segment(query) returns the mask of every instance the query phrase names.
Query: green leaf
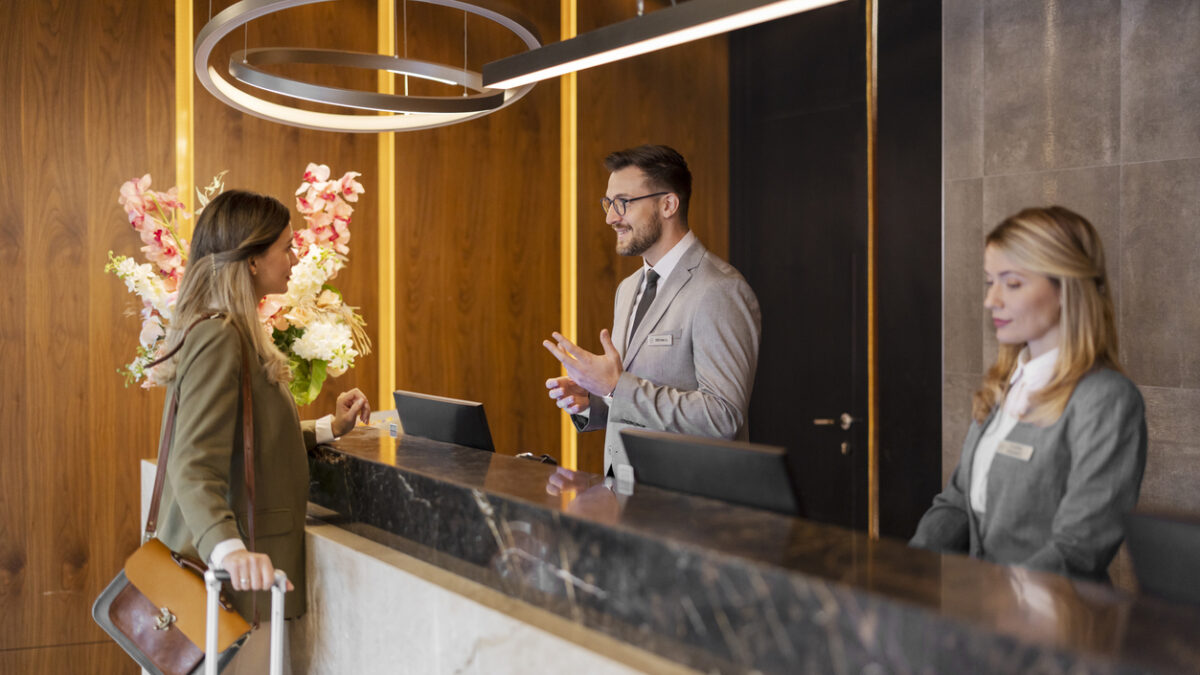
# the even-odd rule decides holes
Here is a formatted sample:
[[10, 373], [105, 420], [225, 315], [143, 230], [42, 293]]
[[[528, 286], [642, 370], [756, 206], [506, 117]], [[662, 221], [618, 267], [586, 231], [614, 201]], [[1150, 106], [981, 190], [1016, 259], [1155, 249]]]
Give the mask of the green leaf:
[[326, 362], [319, 359], [308, 361], [294, 357], [289, 363], [293, 376], [289, 389], [297, 405], [302, 406], [311, 403], [319, 394], [326, 378]]

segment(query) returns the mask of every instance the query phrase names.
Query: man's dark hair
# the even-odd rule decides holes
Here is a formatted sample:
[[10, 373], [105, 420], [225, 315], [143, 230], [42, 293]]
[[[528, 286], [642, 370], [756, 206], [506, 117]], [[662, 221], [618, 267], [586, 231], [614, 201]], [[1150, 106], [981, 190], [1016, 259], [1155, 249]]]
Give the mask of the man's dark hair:
[[657, 190], [669, 191], [677, 194], [680, 203], [679, 212], [681, 220], [686, 227], [692, 181], [692, 177], [685, 160], [681, 154], [669, 146], [661, 145], [644, 145], [611, 153], [604, 160], [605, 166], [611, 173], [634, 165], [645, 173], [651, 186]]

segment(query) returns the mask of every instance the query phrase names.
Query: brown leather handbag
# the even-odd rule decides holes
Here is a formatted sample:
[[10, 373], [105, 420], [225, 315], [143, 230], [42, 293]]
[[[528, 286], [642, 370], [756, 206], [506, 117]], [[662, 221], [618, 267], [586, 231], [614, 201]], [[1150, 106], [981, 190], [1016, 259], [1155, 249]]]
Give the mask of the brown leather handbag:
[[[206, 592], [203, 575], [206, 568], [202, 563], [172, 552], [155, 537], [159, 505], [167, 471], [167, 463], [174, 433], [175, 416], [178, 405], [178, 388], [173, 391], [167, 419], [167, 430], [160, 444], [155, 482], [142, 546], [127, 559], [124, 567], [98, 597], [92, 608], [93, 618], [141, 667], [154, 675], [185, 675], [202, 671], [206, 636]], [[254, 550], [253, 449], [253, 421], [248, 352], [242, 341], [242, 378], [243, 433], [248, 493], [250, 548]], [[219, 668], [223, 669], [244, 642], [251, 627], [223, 597], [219, 607], [218, 628]], [[151, 365], [156, 365], [174, 355], [197, 324], [215, 316], [206, 316], [194, 322], [175, 349]]]

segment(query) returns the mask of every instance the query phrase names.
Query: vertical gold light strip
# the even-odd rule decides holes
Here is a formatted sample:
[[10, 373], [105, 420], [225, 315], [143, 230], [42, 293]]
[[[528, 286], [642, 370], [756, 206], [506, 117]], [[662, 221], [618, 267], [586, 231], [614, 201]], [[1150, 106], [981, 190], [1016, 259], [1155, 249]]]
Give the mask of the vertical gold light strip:
[[[378, 313], [376, 321], [378, 336], [374, 352], [377, 356], [378, 372], [378, 392], [375, 405], [378, 409], [390, 408], [396, 381], [396, 209], [395, 132], [378, 133], [378, 165], [377, 169], [378, 231], [377, 263], [378, 267]], [[382, 54], [394, 55], [396, 24], [395, 4], [393, 0], [377, 0], [377, 51]], [[378, 75], [378, 88], [381, 93], [395, 94], [394, 74], [382, 70]]]
[[[560, 230], [560, 307], [562, 331], [571, 339], [578, 342], [578, 174], [578, 106], [577, 75], [573, 72], [561, 77], [560, 110], [561, 215]], [[568, 415], [562, 414], [561, 419], [561, 464], [568, 469], [578, 469], [578, 435]], [[567, 40], [577, 36], [577, 0], [561, 0], [560, 39]]]
[[[194, 104], [193, 53], [193, 0], [175, 0], [175, 37], [175, 183], [179, 188], [179, 195], [185, 204], [191, 204], [193, 209], [198, 206], [194, 201], [194, 129], [193, 108]], [[190, 239], [194, 219], [183, 219], [180, 226], [182, 236]]]
[[878, 364], [877, 237], [876, 172], [877, 101], [878, 87], [877, 75], [878, 21], [877, 0], [866, 0], [866, 44], [867, 156], [867, 306], [868, 428], [868, 533], [871, 540], [878, 540], [879, 532]]

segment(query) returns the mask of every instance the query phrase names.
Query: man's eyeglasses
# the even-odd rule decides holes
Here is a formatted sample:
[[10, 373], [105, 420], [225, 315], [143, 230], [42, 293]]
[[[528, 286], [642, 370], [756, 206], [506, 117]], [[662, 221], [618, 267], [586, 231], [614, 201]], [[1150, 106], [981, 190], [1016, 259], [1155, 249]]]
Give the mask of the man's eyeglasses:
[[611, 208], [614, 208], [618, 216], [624, 216], [629, 203], [643, 199], [665, 195], [670, 193], [668, 191], [664, 191], [632, 198], [622, 198], [610, 199], [607, 197], [602, 198], [601, 202], [602, 208], [606, 216]]

